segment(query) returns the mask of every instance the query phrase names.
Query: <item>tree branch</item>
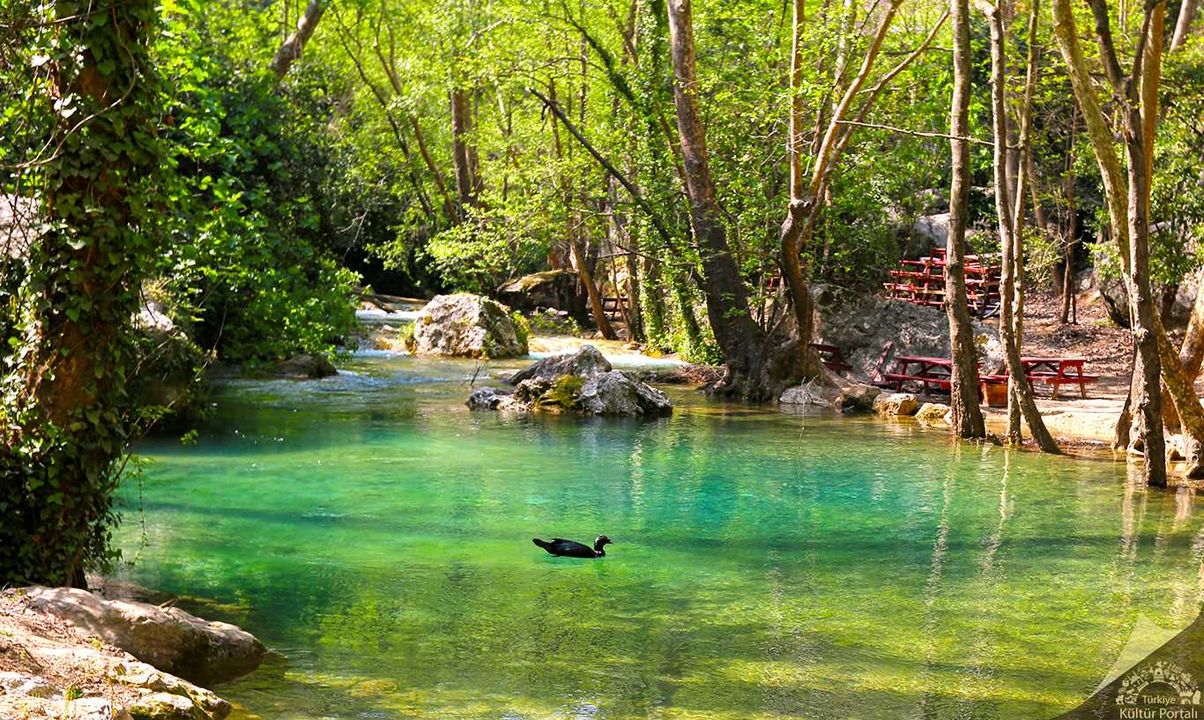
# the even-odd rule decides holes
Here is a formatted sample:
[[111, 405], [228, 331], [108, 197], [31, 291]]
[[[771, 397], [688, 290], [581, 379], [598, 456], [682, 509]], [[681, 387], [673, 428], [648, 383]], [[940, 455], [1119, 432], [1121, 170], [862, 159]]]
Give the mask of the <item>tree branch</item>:
[[599, 164], [625, 188], [639, 206], [648, 216], [651, 223], [665, 242], [667, 247], [673, 246], [671, 236], [650, 204], [645, 200], [637, 187], [596, 149], [582, 134], [565, 114], [558, 104], [533, 88], [527, 87], [528, 92], [540, 100], [544, 105], [564, 126], [568, 131], [595, 160]]
[[838, 120], [838, 124], [885, 130], [898, 133], [928, 138], [955, 140], [960, 140], [986, 146], [993, 146], [992, 142], [971, 137], [959, 136], [944, 133], [934, 132], [918, 131], [886, 125], [852, 120]]

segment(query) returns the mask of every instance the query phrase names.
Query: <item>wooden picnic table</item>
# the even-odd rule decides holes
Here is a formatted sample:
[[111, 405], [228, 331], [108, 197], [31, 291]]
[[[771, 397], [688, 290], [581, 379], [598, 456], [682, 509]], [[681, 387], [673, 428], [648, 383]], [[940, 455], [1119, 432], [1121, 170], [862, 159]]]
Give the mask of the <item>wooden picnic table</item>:
[[[943, 255], [936, 254], [914, 260], [900, 260], [900, 269], [889, 270], [890, 282], [883, 283], [888, 297], [926, 306], [942, 306], [945, 298], [945, 270], [947, 263]], [[1000, 280], [1000, 267], [984, 264], [985, 259], [978, 256], [967, 256], [963, 267], [968, 305], [981, 317], [987, 317], [997, 312], [1000, 300], [999, 288]]]
[[918, 382], [923, 384], [926, 391], [931, 387], [945, 391], [949, 390], [951, 382], [952, 361], [946, 358], [923, 356], [897, 355], [895, 359], [895, 365], [892, 371], [883, 373], [883, 379], [901, 390], [904, 382]]
[[627, 296], [604, 296], [602, 299], [604, 314], [610, 319], [615, 320], [620, 319], [623, 315], [625, 310], [629, 305]]
[[1085, 358], [1068, 357], [1047, 357], [1027, 356], [1020, 359], [1026, 376], [1031, 381], [1040, 381], [1052, 386], [1052, 398], [1057, 400], [1060, 386], [1064, 384], [1075, 384], [1079, 386], [1081, 398], [1086, 398], [1086, 385], [1099, 379], [1097, 375], [1088, 375], [1084, 373]]
[[[1041, 357], [1031, 356], [1020, 358], [1026, 377], [1033, 382], [1042, 382], [1053, 386], [1052, 399], [1057, 399], [1061, 385], [1074, 384], [1079, 386], [1081, 398], [1086, 398], [1085, 386], [1098, 380], [1098, 376], [1085, 374], [1083, 370], [1086, 360], [1082, 358], [1062, 357]], [[883, 380], [899, 389], [907, 382], [922, 383], [926, 391], [931, 387], [948, 393], [951, 385], [952, 362], [949, 358], [900, 355], [895, 357], [895, 365], [891, 372], [882, 373]], [[1007, 374], [997, 375], [980, 375], [980, 383], [985, 394], [985, 385], [1007, 383]]]

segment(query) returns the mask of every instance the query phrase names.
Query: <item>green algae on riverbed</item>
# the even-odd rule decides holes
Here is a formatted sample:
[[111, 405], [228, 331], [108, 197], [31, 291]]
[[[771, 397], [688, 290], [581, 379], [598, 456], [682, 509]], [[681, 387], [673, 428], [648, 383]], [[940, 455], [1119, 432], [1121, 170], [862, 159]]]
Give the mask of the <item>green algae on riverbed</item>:
[[[129, 486], [120, 544], [137, 562], [126, 574], [147, 586], [239, 606], [224, 617], [254, 632], [279, 655], [245, 679], [217, 690], [263, 718], [1048, 718], [1077, 704], [1103, 680], [1141, 615], [1165, 627], [1183, 627], [1195, 617], [1201, 600], [1204, 515], [1193, 494], [1146, 491], [1127, 483], [1123, 466], [1108, 460], [1054, 458], [958, 443], [909, 423], [785, 414], [772, 409], [715, 404], [678, 390], [674, 417], [643, 422], [470, 413], [462, 404], [474, 365], [402, 359], [359, 361], [351, 374], [312, 383], [248, 382], [226, 386], [196, 446], [156, 440], [141, 449], [154, 460], [139, 488]], [[590, 539], [602, 532], [616, 540], [603, 561], [552, 559], [530, 543], [532, 535]]]

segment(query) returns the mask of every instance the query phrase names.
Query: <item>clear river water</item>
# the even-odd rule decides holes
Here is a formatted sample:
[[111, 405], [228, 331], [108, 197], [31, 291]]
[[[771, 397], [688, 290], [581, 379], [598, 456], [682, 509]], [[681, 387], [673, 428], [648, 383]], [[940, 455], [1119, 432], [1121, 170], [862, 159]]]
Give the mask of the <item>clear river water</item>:
[[[914, 423], [810, 415], [716, 403], [682, 389], [670, 390], [679, 410], [668, 420], [642, 421], [549, 417], [511, 418], [469, 411], [463, 406], [474, 364], [397, 358], [357, 358], [337, 377], [315, 382], [234, 381], [218, 389], [213, 413], [192, 445], [167, 438], [144, 443], [145, 475], [123, 489], [125, 578], [184, 597], [183, 607], [240, 624], [260, 637], [273, 653], [257, 672], [215, 690], [238, 705], [235, 718], [611, 719], [918, 718], [1042, 718], [1070, 709], [1100, 685], [1142, 618], [1169, 630], [1189, 625], [1204, 598], [1204, 504], [1188, 491], [1146, 491], [1129, 481], [1124, 463], [1108, 457], [1059, 458], [960, 443]], [[552, 558], [531, 544], [532, 536], [589, 539], [602, 532], [616, 541], [602, 560]]]

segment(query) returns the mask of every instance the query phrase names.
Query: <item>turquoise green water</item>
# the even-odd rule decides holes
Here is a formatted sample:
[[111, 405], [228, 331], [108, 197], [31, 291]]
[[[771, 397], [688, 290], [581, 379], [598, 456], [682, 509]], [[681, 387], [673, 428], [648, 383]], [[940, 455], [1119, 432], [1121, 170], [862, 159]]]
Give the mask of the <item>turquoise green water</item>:
[[[240, 382], [224, 389], [195, 446], [157, 440], [141, 449], [154, 460], [141, 485], [126, 487], [126, 522], [119, 535], [133, 580], [169, 592], [210, 599], [200, 610], [241, 624], [264, 640], [275, 655], [253, 675], [217, 689], [247, 717], [280, 718], [1032, 718], [1053, 716], [1089, 695], [1112, 665], [1140, 615], [1168, 628], [1192, 621], [1204, 596], [1204, 508], [1191, 493], [1147, 492], [1128, 483], [1124, 466], [1107, 459], [1060, 459], [965, 445], [910, 423], [815, 417], [717, 404], [677, 391], [678, 414], [655, 423], [564, 418], [510, 419], [465, 410], [467, 366], [402, 360], [358, 360], [353, 374], [314, 383]], [[589, 539], [602, 532], [617, 542], [599, 562], [551, 558], [530, 544], [531, 536]]]

